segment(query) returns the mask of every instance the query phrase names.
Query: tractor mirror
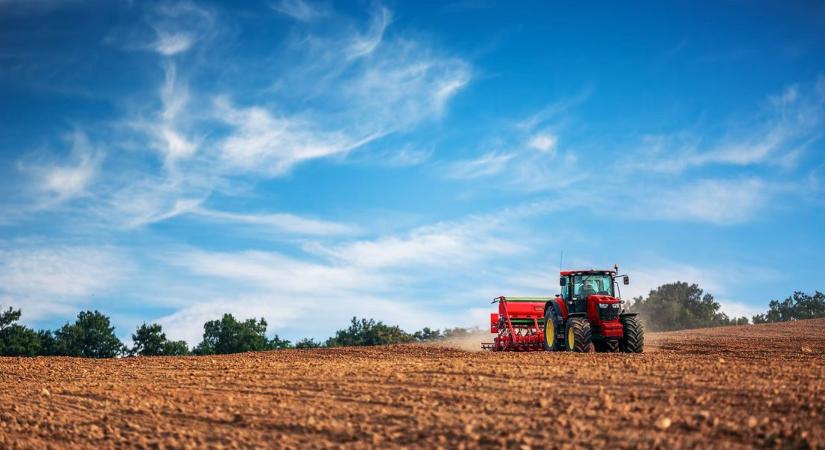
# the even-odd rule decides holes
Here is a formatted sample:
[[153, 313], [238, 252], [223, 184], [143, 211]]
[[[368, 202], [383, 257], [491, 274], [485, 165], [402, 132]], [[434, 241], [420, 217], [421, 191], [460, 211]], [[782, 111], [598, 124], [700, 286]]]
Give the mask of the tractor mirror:
[[629, 277], [628, 275], [624, 275], [623, 278], [623, 284], [625, 285], [629, 285], [630, 282]]
[[567, 278], [565, 277], [560, 277], [560, 286], [564, 287], [565, 286], [567, 285]]

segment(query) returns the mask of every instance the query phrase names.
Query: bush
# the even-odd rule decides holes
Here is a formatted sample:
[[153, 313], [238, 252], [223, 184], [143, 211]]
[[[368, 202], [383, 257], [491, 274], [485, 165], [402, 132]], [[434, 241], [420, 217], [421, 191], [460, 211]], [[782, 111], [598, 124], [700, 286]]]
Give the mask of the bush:
[[16, 324], [21, 315], [21, 311], [10, 308], [6, 311], [0, 313], [0, 356], [35, 356], [41, 353], [41, 346], [40, 339], [36, 331], [26, 327]]
[[300, 340], [295, 344], [295, 348], [300, 349], [308, 349], [319, 348], [323, 345], [319, 342], [317, 342], [313, 339], [309, 338], [305, 338]]
[[667, 331], [694, 328], [741, 324], [747, 324], [747, 318], [743, 317], [731, 320], [728, 316], [723, 313], [719, 312], [720, 304], [716, 302], [711, 294], [706, 294], [695, 284], [690, 284], [683, 282], [677, 282], [663, 285], [651, 291], [646, 299], [639, 297], [634, 299], [629, 308], [630, 311], [639, 313], [646, 325], [653, 331]]
[[415, 340], [413, 336], [403, 331], [397, 326], [389, 326], [380, 321], [377, 322], [372, 319], [358, 319], [353, 317], [350, 326], [344, 330], [338, 330], [335, 336], [328, 339], [326, 343], [327, 347], [346, 346], [365, 346], [394, 344], [411, 342]]
[[66, 324], [54, 333], [54, 354], [60, 355], [97, 358], [110, 358], [124, 353], [125, 347], [114, 334], [114, 327], [110, 325], [110, 321], [108, 317], [97, 311], [82, 311], [74, 324]]
[[768, 323], [818, 318], [825, 317], [825, 294], [817, 291], [812, 295], [808, 295], [803, 292], [797, 291], [792, 295], [781, 302], [777, 300], [772, 300], [769, 305], [769, 311], [765, 314], [760, 314], [753, 317], [753, 323]]
[[201, 355], [208, 354], [226, 354], [253, 351], [260, 351], [269, 349], [270, 343], [265, 336], [267, 325], [266, 321], [262, 318], [258, 321], [252, 318], [240, 323], [230, 314], [224, 314], [223, 319], [210, 321], [204, 324], [203, 341], [195, 348], [194, 352]]
[[131, 354], [144, 356], [179, 355], [186, 355], [190, 353], [185, 341], [169, 341], [166, 336], [162, 331], [161, 325], [157, 324], [148, 325], [144, 322], [132, 336], [134, 345], [130, 352]]

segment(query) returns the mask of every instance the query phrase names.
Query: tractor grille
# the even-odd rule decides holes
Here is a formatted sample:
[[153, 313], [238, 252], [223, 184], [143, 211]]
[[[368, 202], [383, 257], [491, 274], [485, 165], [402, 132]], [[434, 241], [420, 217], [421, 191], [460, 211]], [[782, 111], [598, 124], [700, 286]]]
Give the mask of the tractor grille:
[[608, 308], [599, 308], [599, 316], [602, 321], [608, 321], [617, 319], [619, 316], [621, 308], [614, 308], [613, 305], [608, 305]]

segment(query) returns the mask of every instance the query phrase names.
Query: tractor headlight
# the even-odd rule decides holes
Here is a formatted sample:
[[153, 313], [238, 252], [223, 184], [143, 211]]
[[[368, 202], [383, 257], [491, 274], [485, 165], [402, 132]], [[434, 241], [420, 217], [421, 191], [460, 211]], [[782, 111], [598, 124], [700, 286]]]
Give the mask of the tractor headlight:
[[600, 303], [598, 306], [603, 309], [609, 307], [609, 304], [604, 303]]
[[616, 309], [620, 308], [620, 307], [619, 303], [615, 303], [614, 305], [613, 303], [613, 308], [617, 308]]

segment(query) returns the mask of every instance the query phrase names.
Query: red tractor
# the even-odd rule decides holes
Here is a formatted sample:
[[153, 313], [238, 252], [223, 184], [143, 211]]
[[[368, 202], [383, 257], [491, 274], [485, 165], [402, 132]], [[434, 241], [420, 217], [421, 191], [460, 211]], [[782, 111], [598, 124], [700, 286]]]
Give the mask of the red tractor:
[[622, 307], [623, 302], [620, 298], [618, 279], [622, 280], [625, 285], [630, 284], [628, 275], [619, 275], [617, 266], [614, 270], [569, 270], [560, 272], [561, 293], [553, 297], [498, 297], [493, 301], [499, 303], [499, 312], [491, 314], [491, 332], [497, 335], [492, 343], [482, 344], [483, 348], [495, 351], [564, 351], [587, 352], [591, 351], [641, 353], [644, 345], [644, 330], [635, 313], [625, 312]]

